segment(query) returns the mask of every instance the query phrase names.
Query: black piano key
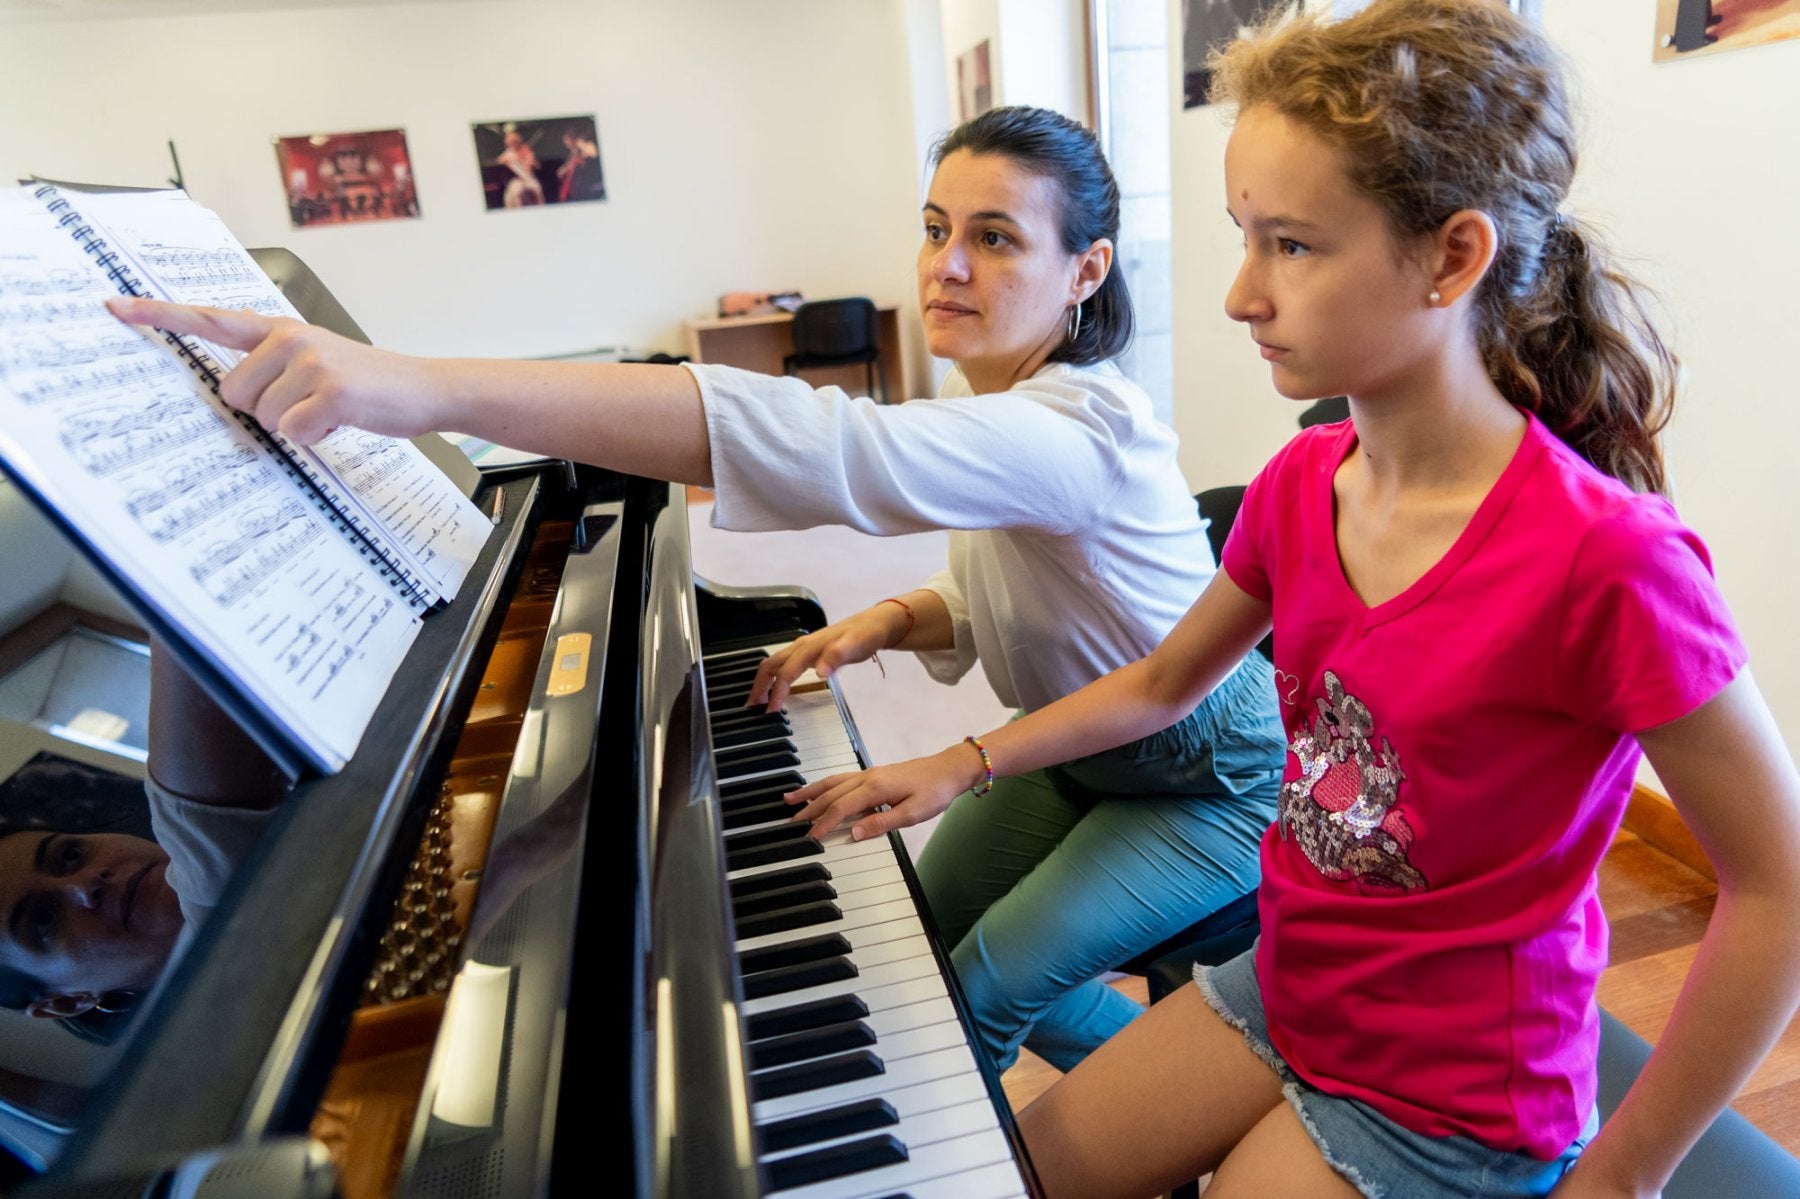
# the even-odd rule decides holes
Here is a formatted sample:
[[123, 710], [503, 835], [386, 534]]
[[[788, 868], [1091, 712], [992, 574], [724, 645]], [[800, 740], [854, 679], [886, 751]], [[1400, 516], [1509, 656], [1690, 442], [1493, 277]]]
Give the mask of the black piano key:
[[728, 834], [724, 839], [724, 849], [727, 857], [746, 849], [781, 844], [805, 837], [810, 833], [811, 825], [806, 822], [789, 822], [778, 826], [743, 830]]
[[716, 769], [720, 778], [733, 778], [798, 765], [801, 761], [793, 742], [785, 739], [777, 742], [722, 751], [715, 755]]
[[760, 1125], [757, 1130], [765, 1153], [781, 1152], [809, 1144], [898, 1125], [899, 1118], [893, 1106], [884, 1099], [872, 1098], [816, 1112], [790, 1117]]
[[801, 904], [829, 901], [837, 898], [838, 892], [830, 883], [822, 880], [813, 880], [801, 884], [753, 893], [732, 901], [733, 917], [740, 920], [748, 917]]
[[[766, 846], [751, 847], [727, 856], [726, 863], [728, 872], [811, 856], [824, 854], [825, 848], [819, 841], [803, 835], [800, 839]], [[801, 825], [803, 830], [809, 826]]]
[[818, 863], [805, 863], [780, 870], [733, 880], [728, 884], [729, 896], [734, 903], [746, 897], [814, 881], [828, 881], [833, 877], [825, 865]]
[[750, 807], [759, 807], [771, 802], [786, 802], [781, 798], [795, 788], [782, 785], [773, 785], [757, 790], [744, 792], [729, 799], [721, 800], [720, 806], [722, 811], [728, 812]]
[[758, 1071], [874, 1045], [878, 1039], [867, 1023], [852, 1021], [768, 1039], [751, 1046], [751, 1070]]
[[805, 928], [842, 919], [842, 910], [834, 903], [826, 901], [797, 905], [748, 917], [736, 922], [736, 935], [742, 939]]
[[709, 692], [719, 687], [737, 684], [747, 685], [753, 681], [760, 667], [760, 663], [726, 667], [709, 667], [704, 670], [704, 676]]
[[801, 810], [800, 805], [791, 805], [779, 798], [771, 802], [732, 808], [721, 812], [721, 827], [727, 831], [744, 828], [777, 820], [788, 820]]
[[809, 1091], [885, 1074], [885, 1066], [880, 1057], [867, 1049], [850, 1052], [758, 1073], [751, 1077], [751, 1086], [754, 1100], [759, 1102], [805, 1091]]
[[746, 1021], [746, 1035], [752, 1042], [799, 1031], [869, 1016], [867, 1004], [854, 994], [835, 996], [767, 1011], [748, 1017]]
[[850, 953], [853, 946], [840, 934], [832, 933], [744, 951], [739, 956], [739, 966], [742, 973], [748, 976], [798, 964], [820, 960]]
[[788, 771], [781, 774], [750, 780], [722, 782], [719, 789], [721, 801], [729, 801], [752, 792], [774, 789], [778, 792], [794, 790], [804, 785], [806, 781], [798, 771]]
[[755, 667], [768, 655], [761, 649], [748, 649], [736, 651], [722, 652], [718, 654], [706, 656], [702, 666], [703, 673], [709, 673], [716, 669], [730, 669], [743, 666], [746, 662]]
[[859, 971], [848, 957], [835, 958], [767, 971], [745, 977], [742, 981], [745, 999], [751, 1000], [858, 977]]
[[906, 1147], [890, 1133], [794, 1155], [768, 1163], [768, 1176], [773, 1190], [780, 1191], [898, 1164], [909, 1160]]
[[715, 732], [726, 731], [747, 725], [752, 725], [768, 720], [787, 720], [785, 711], [769, 712], [761, 706], [740, 706], [729, 708], [713, 708], [709, 714], [709, 727]]
[[726, 731], [714, 730], [713, 743], [716, 752], [788, 737], [792, 732], [790, 724], [784, 719], [773, 718], [762, 724], [748, 724]]

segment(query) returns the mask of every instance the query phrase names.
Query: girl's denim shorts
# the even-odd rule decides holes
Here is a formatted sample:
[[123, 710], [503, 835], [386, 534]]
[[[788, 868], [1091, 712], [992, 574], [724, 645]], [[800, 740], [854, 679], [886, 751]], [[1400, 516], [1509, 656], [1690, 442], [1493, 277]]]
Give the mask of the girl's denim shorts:
[[1462, 1136], [1428, 1136], [1410, 1131], [1357, 1100], [1325, 1094], [1298, 1077], [1271, 1044], [1252, 949], [1217, 967], [1195, 964], [1194, 979], [1209, 1005], [1245, 1038], [1251, 1049], [1275, 1070], [1283, 1086], [1283, 1092], [1327, 1163], [1368, 1199], [1441, 1199], [1445, 1196], [1473, 1196], [1482, 1199], [1522, 1199], [1547, 1195], [1571, 1166], [1599, 1127], [1598, 1111], [1593, 1112], [1579, 1137], [1556, 1160], [1544, 1161], [1522, 1153], [1493, 1149]]

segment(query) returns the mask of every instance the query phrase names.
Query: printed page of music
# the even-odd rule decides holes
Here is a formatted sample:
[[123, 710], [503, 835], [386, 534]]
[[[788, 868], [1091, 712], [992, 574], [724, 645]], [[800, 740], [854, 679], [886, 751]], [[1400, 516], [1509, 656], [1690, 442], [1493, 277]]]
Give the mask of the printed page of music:
[[[492, 529], [492, 522], [410, 441], [344, 428], [309, 448], [278, 438], [292, 454], [322, 463], [330, 469], [319, 473], [328, 480], [335, 478], [398, 551], [394, 555], [446, 599], [452, 598]], [[111, 243], [139, 268], [138, 272], [162, 297], [190, 304], [255, 311], [267, 316], [300, 317], [217, 216], [179, 191], [140, 193], [81, 193], [72, 198], [81, 212], [106, 228]], [[228, 369], [242, 355], [207, 343], [208, 353]]]
[[187, 366], [159, 341], [119, 323], [103, 305], [118, 289], [28, 188], [0, 189], [0, 465], [47, 502], [166, 619], [192, 636], [192, 645], [223, 672], [242, 681], [248, 699], [291, 732], [319, 768], [334, 771], [348, 758], [419, 627], [418, 617], [270, 455], [208, 394]]

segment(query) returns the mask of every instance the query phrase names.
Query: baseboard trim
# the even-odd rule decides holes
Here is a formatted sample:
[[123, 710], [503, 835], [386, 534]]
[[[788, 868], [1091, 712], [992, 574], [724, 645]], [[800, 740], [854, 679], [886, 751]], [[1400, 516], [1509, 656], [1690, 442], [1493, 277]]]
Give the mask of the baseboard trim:
[[1711, 880], [1717, 881], [1711, 864], [1668, 797], [1638, 783], [1634, 788], [1621, 826], [1645, 843], [1661, 851]]

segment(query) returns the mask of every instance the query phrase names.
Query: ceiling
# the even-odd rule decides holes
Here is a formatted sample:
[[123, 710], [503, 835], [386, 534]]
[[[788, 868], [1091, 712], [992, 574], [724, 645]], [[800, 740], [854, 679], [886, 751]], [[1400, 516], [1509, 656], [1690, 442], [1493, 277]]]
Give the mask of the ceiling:
[[[258, 10], [305, 9], [331, 7], [372, 7], [385, 5], [422, 3], [426, 0], [0, 0], [0, 24], [39, 21], [72, 21], [100, 17], [157, 17], [187, 14], [237, 13]], [[430, 0], [440, 4], [447, 0]]]

